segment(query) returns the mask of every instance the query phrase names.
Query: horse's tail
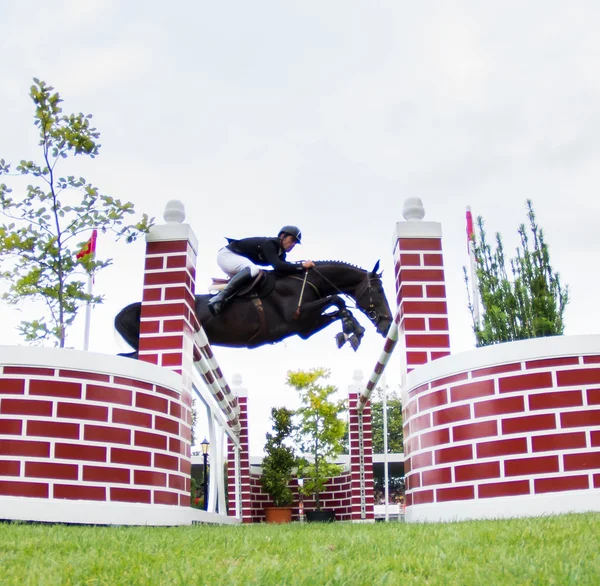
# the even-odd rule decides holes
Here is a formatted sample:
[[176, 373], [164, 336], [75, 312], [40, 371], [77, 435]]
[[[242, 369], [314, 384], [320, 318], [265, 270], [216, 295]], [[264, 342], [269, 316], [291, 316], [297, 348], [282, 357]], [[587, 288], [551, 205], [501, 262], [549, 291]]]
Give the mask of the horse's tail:
[[141, 314], [141, 302], [137, 302], [129, 305], [122, 309], [115, 317], [114, 322], [114, 326], [116, 330], [129, 345], [137, 351], [139, 348], [140, 322]]

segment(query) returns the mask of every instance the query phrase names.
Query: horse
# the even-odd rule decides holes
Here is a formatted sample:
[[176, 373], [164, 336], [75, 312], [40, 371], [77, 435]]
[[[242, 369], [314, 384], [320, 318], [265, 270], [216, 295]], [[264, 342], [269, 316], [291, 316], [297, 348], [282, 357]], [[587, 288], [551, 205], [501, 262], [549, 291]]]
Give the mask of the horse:
[[[195, 295], [195, 312], [206, 333], [210, 343], [218, 346], [252, 348], [275, 343], [294, 335], [306, 340], [338, 320], [342, 322], [342, 331], [335, 336], [338, 349], [348, 341], [355, 352], [358, 348], [365, 331], [347, 307], [341, 295], [345, 295], [353, 299], [357, 309], [367, 316], [380, 335], [385, 336], [393, 319], [382, 285], [378, 260], [371, 272], [341, 261], [317, 261], [314, 268], [308, 269], [303, 276], [280, 274], [274, 271], [262, 271], [263, 276], [256, 285], [232, 298], [221, 313], [213, 317], [207, 306], [210, 294]], [[135, 352], [121, 355], [136, 358], [139, 345], [141, 302], [136, 302], [127, 306], [116, 315], [114, 324], [116, 329]]]

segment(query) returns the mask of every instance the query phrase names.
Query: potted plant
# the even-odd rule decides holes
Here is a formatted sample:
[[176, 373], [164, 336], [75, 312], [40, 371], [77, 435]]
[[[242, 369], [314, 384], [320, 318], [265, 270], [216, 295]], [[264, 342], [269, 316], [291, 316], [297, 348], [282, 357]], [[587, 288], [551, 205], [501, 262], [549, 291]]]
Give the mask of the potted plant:
[[262, 463], [261, 485], [264, 491], [268, 493], [275, 507], [265, 507], [265, 513], [266, 521], [273, 523], [285, 523], [291, 521], [292, 515], [293, 494], [289, 486], [292, 476], [292, 470], [298, 464], [293, 448], [284, 443], [290, 439], [293, 429], [293, 419], [294, 412], [283, 407], [271, 409], [271, 417], [273, 428], [273, 433], [266, 433], [265, 456]]
[[330, 375], [330, 370], [322, 368], [318, 368], [308, 371], [288, 372], [287, 384], [295, 388], [300, 393], [301, 407], [296, 411], [299, 421], [296, 432], [299, 449], [303, 456], [299, 459], [298, 476], [303, 481], [298, 491], [304, 496], [314, 496], [316, 509], [306, 512], [307, 521], [334, 521], [335, 511], [322, 510], [320, 496], [329, 480], [341, 473], [342, 467], [333, 462], [343, 451], [343, 440], [347, 423], [338, 416], [347, 410], [345, 400], [334, 401], [331, 396], [337, 392], [336, 386], [319, 384], [320, 379], [327, 379]]

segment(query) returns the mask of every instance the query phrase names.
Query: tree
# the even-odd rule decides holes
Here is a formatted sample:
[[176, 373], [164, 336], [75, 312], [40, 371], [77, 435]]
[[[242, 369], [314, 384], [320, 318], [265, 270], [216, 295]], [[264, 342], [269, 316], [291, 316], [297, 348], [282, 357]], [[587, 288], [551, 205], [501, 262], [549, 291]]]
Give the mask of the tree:
[[[403, 453], [403, 427], [402, 404], [400, 399], [396, 392], [388, 390], [386, 399], [387, 405], [388, 450], [388, 453]], [[384, 454], [383, 415], [383, 389], [377, 387], [374, 391], [371, 397], [372, 444], [373, 453]]]
[[133, 205], [100, 193], [99, 189], [82, 177], [58, 175], [59, 164], [68, 157], [87, 156], [94, 159], [98, 154], [100, 133], [90, 125], [91, 115], [77, 114], [62, 114], [60, 95], [44, 82], [34, 78], [29, 94], [35, 106], [34, 124], [39, 129], [41, 156], [41, 163], [22, 159], [16, 167], [16, 173], [11, 173], [11, 164], [0, 158], [0, 176], [26, 176], [32, 180], [21, 197], [12, 197], [12, 189], [0, 182], [0, 210], [10, 223], [0, 225], [0, 255], [3, 261], [0, 277], [8, 282], [8, 290], [3, 296], [4, 301], [15, 305], [27, 300], [45, 303], [45, 311], [31, 321], [22, 321], [19, 330], [27, 341], [36, 342], [51, 339], [60, 347], [65, 347], [66, 328], [72, 324], [80, 307], [87, 303], [95, 306], [103, 299], [85, 292], [85, 273], [94, 274], [113, 263], [111, 259], [99, 260], [90, 254], [78, 259], [74, 256], [82, 247], [81, 237], [96, 228], [132, 242], [142, 233], [147, 232], [152, 222], [145, 214], [134, 224], [126, 224], [126, 217], [135, 213]]
[[[531, 200], [527, 200], [527, 215], [533, 244], [523, 223], [519, 228], [520, 244], [516, 251], [516, 257], [509, 261], [512, 276], [512, 280], [508, 278], [505, 256], [501, 236], [497, 232], [495, 249], [487, 242], [483, 218], [477, 217], [478, 236], [474, 237], [474, 247], [479, 294], [483, 311], [481, 324], [476, 322], [474, 315], [474, 309], [469, 295], [468, 305], [472, 315], [477, 347], [503, 342], [563, 334], [564, 328], [563, 314], [569, 299], [569, 288], [561, 285], [559, 274], [551, 267], [549, 249], [545, 241], [543, 231], [537, 224]], [[463, 268], [468, 292], [469, 284], [466, 268]]]
[[[305, 455], [299, 459], [298, 478], [303, 478], [303, 484], [299, 491], [306, 496], [315, 495], [316, 510], [320, 511], [320, 495], [329, 479], [341, 473], [341, 467], [332, 462], [343, 452], [343, 439], [347, 423], [338, 417], [346, 410], [346, 400], [335, 401], [330, 398], [338, 389], [332, 385], [321, 385], [318, 381], [330, 377], [330, 371], [323, 368], [316, 368], [309, 371], [288, 371], [287, 384], [298, 391], [301, 401], [301, 407], [296, 411], [299, 421], [296, 434], [296, 438], [300, 453]], [[310, 456], [310, 460], [305, 456]]]
[[294, 411], [283, 408], [272, 408], [271, 417], [273, 428], [273, 433], [266, 433], [265, 456], [262, 462], [261, 486], [271, 497], [275, 506], [290, 506], [293, 502], [293, 493], [289, 487], [289, 483], [292, 477], [292, 471], [298, 462], [294, 453], [294, 449], [286, 444], [293, 432], [293, 419]]

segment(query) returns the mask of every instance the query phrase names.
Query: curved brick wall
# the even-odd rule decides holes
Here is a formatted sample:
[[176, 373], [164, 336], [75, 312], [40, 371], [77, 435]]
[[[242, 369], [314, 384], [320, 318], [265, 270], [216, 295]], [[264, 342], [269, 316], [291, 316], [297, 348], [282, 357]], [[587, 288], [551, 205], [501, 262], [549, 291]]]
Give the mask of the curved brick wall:
[[407, 521], [503, 517], [547, 514], [570, 511], [600, 510], [600, 335], [536, 339], [497, 345], [439, 359], [416, 369], [407, 376], [407, 393], [404, 397], [404, 421]]
[[191, 412], [181, 400], [181, 375], [150, 364], [112, 356], [57, 349], [21, 347], [0, 347], [0, 518], [105, 523], [148, 523], [177, 518], [172, 510], [184, 507], [189, 511]]

